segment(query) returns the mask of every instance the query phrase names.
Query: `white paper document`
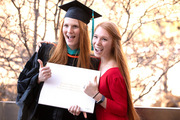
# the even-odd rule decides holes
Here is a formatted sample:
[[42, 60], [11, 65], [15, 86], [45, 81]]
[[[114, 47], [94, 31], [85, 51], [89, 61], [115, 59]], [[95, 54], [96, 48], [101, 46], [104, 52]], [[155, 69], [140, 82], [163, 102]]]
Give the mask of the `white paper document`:
[[45, 81], [40, 94], [39, 100], [39, 104], [41, 104], [58, 107], [65, 108], [69, 109], [68, 108], [73, 105], [78, 105], [81, 109], [81, 111], [92, 113], [94, 112], [95, 100], [84, 93], [84, 88], [82, 88], [90, 82], [88, 81], [94, 81], [95, 76], [97, 76], [97, 80], [99, 83], [100, 71], [87, 69], [75, 67], [64, 65], [57, 64], [51, 63], [47, 63], [47, 66], [49, 66], [51, 70], [52, 74], [51, 78], [50, 78], [46, 81]]

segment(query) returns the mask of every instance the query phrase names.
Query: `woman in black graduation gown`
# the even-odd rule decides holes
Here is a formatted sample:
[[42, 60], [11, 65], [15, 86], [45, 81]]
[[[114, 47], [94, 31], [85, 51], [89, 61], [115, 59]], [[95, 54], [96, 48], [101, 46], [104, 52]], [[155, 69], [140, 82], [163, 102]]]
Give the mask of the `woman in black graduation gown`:
[[[18, 120], [84, 120], [84, 117], [82, 113], [78, 115], [73, 115], [66, 109], [49, 106], [42, 105], [38, 104], [39, 95], [44, 81], [48, 79], [51, 76], [50, 69], [51, 68], [45, 67], [46, 63], [49, 62], [74, 66], [97, 70], [99, 65], [99, 60], [90, 56], [90, 40], [89, 40], [87, 24], [88, 24], [91, 18], [92, 10], [84, 5], [77, 1], [74, 1], [63, 5], [59, 7], [63, 9], [67, 12], [64, 18], [60, 31], [60, 38], [57, 45], [42, 43], [42, 44], [38, 52], [35, 52], [34, 54], [26, 64], [23, 70], [20, 74], [18, 81], [18, 87], [17, 85], [18, 93], [16, 102], [19, 107]], [[88, 120], [95, 120], [95, 114], [87, 114]], [[102, 16], [95, 12], [94, 12], [94, 18]]]

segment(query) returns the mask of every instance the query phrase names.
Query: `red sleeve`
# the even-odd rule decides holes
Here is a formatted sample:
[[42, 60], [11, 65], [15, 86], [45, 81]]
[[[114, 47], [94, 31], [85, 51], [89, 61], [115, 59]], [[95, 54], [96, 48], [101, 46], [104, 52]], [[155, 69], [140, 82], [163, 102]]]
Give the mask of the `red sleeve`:
[[126, 116], [127, 114], [127, 92], [125, 83], [121, 75], [116, 76], [115, 74], [115, 76], [112, 75], [109, 77], [108, 78], [109, 89], [112, 99], [107, 98], [107, 103], [106, 110], [113, 113], [114, 114], [118, 115], [119, 116]]

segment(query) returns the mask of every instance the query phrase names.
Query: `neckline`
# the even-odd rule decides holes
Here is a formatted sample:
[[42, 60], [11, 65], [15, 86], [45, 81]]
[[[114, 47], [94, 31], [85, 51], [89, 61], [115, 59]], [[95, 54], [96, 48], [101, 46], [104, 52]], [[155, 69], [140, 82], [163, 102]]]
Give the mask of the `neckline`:
[[81, 50], [77, 49], [72, 50], [67, 44], [67, 50], [68, 54], [73, 55], [79, 55], [80, 51]]
[[67, 54], [68, 57], [74, 58], [78, 58], [80, 56], [74, 55]]
[[114, 67], [110, 68], [104, 72], [105, 73], [100, 76], [102, 77], [110, 71], [110, 70], [115, 69], [119, 69], [119, 67]]

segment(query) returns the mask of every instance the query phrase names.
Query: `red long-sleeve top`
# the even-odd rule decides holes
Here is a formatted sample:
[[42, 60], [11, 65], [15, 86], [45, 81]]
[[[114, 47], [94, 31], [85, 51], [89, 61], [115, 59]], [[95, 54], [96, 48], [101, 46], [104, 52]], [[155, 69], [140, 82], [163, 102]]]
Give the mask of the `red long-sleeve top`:
[[105, 110], [101, 105], [97, 104], [96, 107], [96, 114], [97, 120], [128, 120], [127, 111], [127, 92], [125, 82], [120, 71], [118, 67], [113, 67], [115, 68], [111, 68], [108, 70], [101, 76], [99, 86], [99, 92], [104, 95], [107, 99], [107, 103], [106, 108]]

